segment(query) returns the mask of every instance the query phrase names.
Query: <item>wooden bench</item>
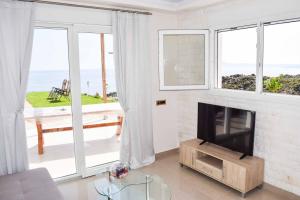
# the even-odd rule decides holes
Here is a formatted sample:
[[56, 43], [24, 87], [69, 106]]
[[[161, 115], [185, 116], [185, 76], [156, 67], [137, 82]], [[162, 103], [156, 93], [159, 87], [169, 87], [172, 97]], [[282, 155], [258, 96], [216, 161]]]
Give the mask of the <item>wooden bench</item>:
[[[41, 120], [37, 119], [36, 120], [36, 125], [38, 136], [38, 154], [41, 155], [44, 153], [44, 139], [43, 134], [57, 132], [68, 131], [73, 130], [73, 127], [69, 127], [51, 128], [43, 129], [43, 128]], [[117, 121], [112, 121], [100, 123], [95, 124], [83, 125], [83, 129], [95, 128], [106, 127], [114, 126], [118, 126], [118, 127], [115, 134], [119, 136], [121, 133], [122, 124], [123, 120], [123, 117], [119, 115]]]
[[[56, 107], [54, 108], [39, 108], [29, 109], [25, 110], [24, 116], [26, 120], [35, 120], [38, 136], [38, 154], [41, 155], [45, 152], [43, 147], [44, 143], [44, 139], [43, 134], [50, 133], [60, 132], [73, 130], [73, 127], [69, 125], [69, 126], [57, 128], [43, 128], [42, 119], [51, 119], [59, 117], [70, 117], [72, 114], [72, 107]], [[83, 125], [83, 129], [105, 127], [118, 126], [116, 134], [120, 136], [123, 119], [123, 113], [122, 109], [118, 103], [108, 103], [100, 106], [98, 105], [86, 105], [82, 107], [82, 116], [87, 115], [94, 114], [98, 115], [98, 114], [118, 116], [117, 120], [111, 121], [106, 121], [99, 123], [89, 124]]]

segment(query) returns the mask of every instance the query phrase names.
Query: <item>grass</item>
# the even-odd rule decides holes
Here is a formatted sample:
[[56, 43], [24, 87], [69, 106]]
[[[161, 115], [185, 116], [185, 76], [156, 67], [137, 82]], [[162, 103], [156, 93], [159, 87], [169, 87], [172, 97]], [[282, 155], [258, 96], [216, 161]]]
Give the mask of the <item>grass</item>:
[[[63, 97], [58, 101], [52, 102], [47, 99], [49, 92], [31, 92], [26, 94], [26, 100], [35, 108], [49, 107], [66, 106], [70, 106], [71, 104], [71, 100], [66, 99], [68, 98]], [[81, 99], [82, 105], [99, 104], [104, 103], [102, 97], [96, 97], [82, 94]], [[107, 102], [115, 102], [116, 100], [112, 98], [109, 98]]]

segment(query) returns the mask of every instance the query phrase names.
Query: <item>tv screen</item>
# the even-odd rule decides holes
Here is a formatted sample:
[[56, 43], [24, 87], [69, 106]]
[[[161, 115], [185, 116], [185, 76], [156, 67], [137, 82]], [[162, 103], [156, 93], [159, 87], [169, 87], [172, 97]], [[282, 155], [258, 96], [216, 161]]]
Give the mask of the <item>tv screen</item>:
[[253, 155], [254, 136], [255, 120], [255, 112], [246, 110], [221, 106], [202, 103], [198, 103], [198, 124], [197, 137], [203, 141], [213, 143], [244, 154], [245, 155]]

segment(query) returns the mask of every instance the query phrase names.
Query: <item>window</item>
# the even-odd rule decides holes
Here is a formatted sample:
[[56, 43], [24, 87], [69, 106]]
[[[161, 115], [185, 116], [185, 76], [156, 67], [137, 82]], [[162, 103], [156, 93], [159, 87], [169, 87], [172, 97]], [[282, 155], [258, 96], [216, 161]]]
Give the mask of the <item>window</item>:
[[257, 48], [256, 50], [257, 36], [256, 27], [251, 28], [235, 29], [227, 31], [219, 31], [218, 34], [218, 87], [220, 88], [240, 90], [249, 91], [256, 91], [256, 72]]
[[288, 22], [290, 23], [273, 24], [265, 25], [264, 30], [264, 55], [263, 78], [263, 91], [270, 93], [278, 93], [296, 95], [300, 95], [300, 30], [300, 22]]
[[[288, 21], [272, 22], [264, 23], [261, 27], [243, 28], [234, 28], [226, 30], [217, 31], [218, 64], [217, 75], [217, 87], [220, 88], [249, 91], [254, 91], [268, 93], [273, 93], [295, 95], [300, 95], [300, 36], [300, 21]], [[263, 68], [258, 68], [257, 60], [263, 60]], [[264, 36], [263, 38], [257, 38], [257, 29]], [[259, 39], [264, 42], [258, 43]], [[258, 51], [262, 49], [265, 51]]]

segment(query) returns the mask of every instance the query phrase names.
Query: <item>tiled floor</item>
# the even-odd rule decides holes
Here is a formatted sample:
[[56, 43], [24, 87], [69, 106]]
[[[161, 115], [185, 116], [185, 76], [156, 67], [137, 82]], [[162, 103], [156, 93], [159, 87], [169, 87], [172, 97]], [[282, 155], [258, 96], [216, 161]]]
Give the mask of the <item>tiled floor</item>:
[[[156, 174], [162, 177], [172, 190], [172, 200], [239, 200], [243, 199], [240, 194], [240, 193], [209, 178], [185, 167], [180, 167], [178, 163], [178, 153], [173, 153], [159, 158], [155, 163], [142, 169], [141, 170], [151, 174]], [[94, 188], [93, 182], [97, 177], [86, 178], [88, 179], [77, 180], [59, 184], [59, 188], [66, 200], [96, 200], [98, 196]], [[300, 197], [276, 188], [267, 184], [266, 183], [262, 189], [256, 189], [253, 191], [248, 193], [245, 199], [254, 200], [300, 200]]]

